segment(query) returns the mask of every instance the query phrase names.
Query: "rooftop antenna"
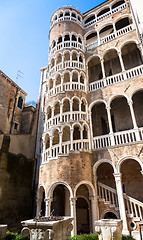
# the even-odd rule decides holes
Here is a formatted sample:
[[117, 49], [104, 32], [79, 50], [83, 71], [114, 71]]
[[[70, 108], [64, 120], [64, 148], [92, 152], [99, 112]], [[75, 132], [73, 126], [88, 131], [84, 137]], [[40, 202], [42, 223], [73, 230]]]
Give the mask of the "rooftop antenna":
[[17, 84], [17, 80], [20, 78], [24, 78], [24, 73], [22, 71], [18, 70], [17, 72], [16, 81]]

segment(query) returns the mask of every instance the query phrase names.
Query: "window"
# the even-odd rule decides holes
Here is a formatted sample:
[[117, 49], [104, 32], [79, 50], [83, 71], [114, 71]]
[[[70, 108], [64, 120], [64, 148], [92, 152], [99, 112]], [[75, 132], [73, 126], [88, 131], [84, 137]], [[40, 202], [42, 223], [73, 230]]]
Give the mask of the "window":
[[23, 98], [21, 96], [18, 98], [18, 102], [17, 107], [20, 107], [18, 108], [22, 109], [23, 103]]
[[14, 130], [18, 130], [18, 123], [14, 123]]

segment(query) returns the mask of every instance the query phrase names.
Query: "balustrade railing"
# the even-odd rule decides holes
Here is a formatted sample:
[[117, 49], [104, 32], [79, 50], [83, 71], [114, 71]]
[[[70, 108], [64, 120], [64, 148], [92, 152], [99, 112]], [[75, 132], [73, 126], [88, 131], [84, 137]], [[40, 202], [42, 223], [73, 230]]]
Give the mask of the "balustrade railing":
[[119, 207], [118, 203], [118, 199], [116, 190], [102, 183], [98, 182], [98, 196], [99, 200], [102, 199], [103, 201], [103, 198], [105, 202], [110, 202], [108, 203], [113, 204], [116, 206], [114, 207]]
[[[58, 158], [58, 156], [62, 154], [62, 155], [66, 155], [70, 153], [71, 146], [71, 142], [69, 141], [65, 141], [67, 142], [62, 142], [61, 145], [61, 153], [60, 150], [60, 144], [57, 144], [53, 146], [50, 148], [46, 149], [43, 155], [42, 162], [43, 163], [48, 162], [49, 160]], [[83, 139], [83, 141], [79, 140], [73, 140], [73, 150], [71, 151], [77, 151], [81, 150], [81, 149], [85, 151], [89, 151], [89, 143], [88, 139]]]
[[91, 21], [85, 24], [84, 23], [84, 27], [88, 27], [93, 24], [97, 22], [101, 21], [106, 18], [116, 13], [125, 9], [126, 8], [126, 4], [125, 3], [111, 10], [106, 13], [102, 14], [101, 16], [97, 17]]
[[143, 220], [143, 203], [133, 198], [128, 196], [125, 193], [124, 195], [125, 207], [127, 211], [127, 216], [133, 218], [139, 218], [139, 220]]
[[143, 141], [143, 128], [139, 128], [134, 130], [134, 129], [123, 131], [118, 132], [111, 134], [105, 135], [94, 137], [93, 138], [92, 143], [92, 147], [93, 149], [97, 149], [104, 148], [116, 145], [130, 144], [131, 143]]
[[57, 64], [57, 65], [51, 68], [48, 72], [48, 77], [49, 77], [57, 72], [57, 71], [66, 69], [67, 68], [77, 68], [81, 70], [85, 70], [84, 63], [77, 61], [73, 60], [71, 61], [64, 61], [62, 64], [62, 62]]
[[111, 41], [118, 37], [123, 35], [133, 30], [134, 30], [134, 26], [135, 25], [131, 24], [127, 26], [108, 35], [104, 37], [100, 38], [93, 42], [87, 45], [86, 46], [86, 50], [89, 50], [96, 47]]
[[72, 111], [74, 112], [65, 112], [60, 115], [60, 114], [55, 115], [54, 117], [49, 119], [45, 121], [44, 127], [44, 131], [46, 131], [52, 126], [60, 124], [60, 120], [61, 121], [65, 123], [69, 123], [71, 121], [78, 121], [83, 120], [87, 121], [88, 119], [88, 114], [86, 112], [80, 111], [81, 112], [77, 111]]
[[127, 80], [131, 78], [137, 77], [138, 76], [143, 75], [143, 65], [139, 65], [139, 66], [133, 68], [117, 74], [107, 77], [104, 79], [98, 80], [91, 83], [89, 83], [89, 91], [94, 91], [101, 88], [117, 83], [123, 81]]
[[80, 50], [84, 51], [84, 45], [82, 43], [74, 41], [66, 41], [56, 44], [56, 46], [49, 51], [49, 55], [54, 54], [56, 51], [61, 50], [66, 48], [70, 48], [73, 47]]
[[51, 28], [57, 23], [63, 21], [72, 21], [76, 22], [80, 25], [82, 25], [82, 22], [77, 19], [79, 18], [75, 18], [71, 16], [63, 16], [59, 18], [56, 19], [58, 20], [54, 20], [51, 25], [50, 28]]

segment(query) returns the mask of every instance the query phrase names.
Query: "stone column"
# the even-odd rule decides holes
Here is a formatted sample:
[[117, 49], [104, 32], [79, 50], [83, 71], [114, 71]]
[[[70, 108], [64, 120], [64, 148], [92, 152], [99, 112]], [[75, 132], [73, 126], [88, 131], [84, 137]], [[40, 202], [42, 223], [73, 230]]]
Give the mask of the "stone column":
[[124, 198], [122, 188], [121, 178], [122, 174], [120, 173], [114, 173], [115, 180], [116, 184], [116, 187], [118, 199], [119, 207], [120, 217], [123, 222], [123, 231], [122, 233], [126, 235], [130, 234], [129, 233], [127, 224], [127, 220], [125, 208]]
[[53, 200], [54, 199], [50, 197], [46, 199], [45, 200], [46, 206], [46, 210], [45, 215], [46, 217], [50, 216], [51, 212], [51, 203]]
[[83, 127], [81, 127], [80, 133], [81, 145], [81, 149], [83, 149]]
[[124, 62], [123, 61], [121, 52], [118, 52], [119, 59], [121, 66], [122, 72], [126, 71], [125, 70]]
[[48, 157], [52, 157], [52, 137], [53, 139], [52, 135], [49, 136], [50, 140], [50, 156]]
[[97, 196], [91, 196], [90, 195], [89, 200], [91, 200], [91, 204], [92, 214], [92, 230], [94, 234], [95, 232], [95, 221], [98, 220], [98, 205]]
[[98, 46], [100, 45], [100, 35], [98, 31], [97, 30], [97, 34]]
[[74, 197], [70, 198], [70, 202], [71, 212], [71, 217], [73, 217], [74, 218], [73, 223], [73, 229], [71, 233], [72, 235], [73, 236], [77, 234], [76, 219], [76, 199], [77, 198]]
[[70, 67], [72, 67], [72, 53], [70, 51]]
[[114, 137], [113, 132], [113, 130], [111, 118], [110, 106], [108, 106], [106, 107], [108, 120], [109, 126], [109, 132], [110, 130], [109, 134], [111, 139], [111, 145], [115, 145]]
[[112, 22], [115, 35], [115, 37], [117, 37], [117, 33], [116, 29], [115, 24], [116, 23]]
[[73, 128], [71, 128], [70, 135], [70, 140], [71, 144], [70, 151], [73, 151]]
[[137, 141], [140, 141], [140, 138], [137, 124], [135, 115], [133, 107], [133, 101], [131, 100], [127, 102], [129, 103], [128, 104], [130, 108], [131, 116], [133, 124], [133, 125], [135, 132]]
[[63, 93], [63, 75], [61, 75], [61, 90]]
[[70, 90], [72, 90], [72, 73], [70, 73]]
[[74, 101], [70, 102], [70, 121], [74, 120], [73, 119], [72, 114], [72, 110], [73, 102]]
[[62, 154], [62, 132], [59, 132], [59, 145], [60, 143], [59, 148], [59, 153]]
[[63, 109], [63, 105], [64, 104], [60, 103], [60, 122], [62, 122], [62, 117]]
[[108, 85], [106, 83], [105, 67], [104, 66], [104, 59], [101, 59], [101, 67], [103, 78], [104, 86]]

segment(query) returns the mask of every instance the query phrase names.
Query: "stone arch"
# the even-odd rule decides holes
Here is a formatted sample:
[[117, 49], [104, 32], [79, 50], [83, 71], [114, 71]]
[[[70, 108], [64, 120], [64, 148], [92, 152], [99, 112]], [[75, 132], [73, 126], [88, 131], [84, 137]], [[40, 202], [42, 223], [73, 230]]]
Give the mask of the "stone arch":
[[101, 219], [105, 219], [104, 218], [107, 213], [113, 213], [116, 217], [118, 220], [120, 217], [118, 212], [117, 212], [113, 209], [105, 209], [101, 214]]
[[117, 172], [120, 172], [120, 169], [123, 162], [129, 159], [130, 159], [134, 160], [138, 162], [141, 168], [142, 173], [143, 171], [143, 163], [140, 159], [135, 156], [129, 156], [131, 155], [127, 156], [126, 156], [120, 159], [117, 164], [116, 169], [117, 167]]
[[52, 116], [52, 110], [51, 106], [48, 106], [47, 109], [47, 120], [51, 118]]
[[70, 72], [68, 71], [64, 71], [63, 76], [63, 83], [71, 82], [70, 81]]
[[108, 101], [107, 105], [110, 106], [112, 101], [116, 98], [120, 96], [123, 97], [124, 97], [128, 100], [126, 101], [129, 102], [129, 98], [126, 94], [122, 93], [117, 93], [119, 94], [115, 94], [110, 97]]
[[65, 125], [64, 127], [63, 125], [62, 132], [62, 142], [65, 142], [70, 141], [70, 126], [69, 125]]
[[72, 103], [72, 111], [79, 111], [80, 101], [81, 100], [77, 97], [73, 97], [71, 101]]
[[55, 86], [62, 84], [61, 83], [61, 74], [59, 72], [55, 77]]
[[93, 13], [89, 14], [86, 18], [85, 16], [84, 23], [85, 24], [86, 24], [90, 22], [95, 19], [95, 13]]
[[59, 129], [55, 128], [57, 129], [53, 129], [52, 134], [52, 146], [55, 145], [59, 144], [60, 139], [59, 138]]
[[59, 52], [56, 56], [56, 64], [58, 64], [62, 62], [62, 54], [60, 53]]
[[124, 3], [126, 2], [123, 0], [117, 0], [119, 1], [116, 0], [112, 2], [114, 3], [111, 4], [112, 9], [113, 9], [117, 7], [116, 5], [114, 8], [112, 7], [117, 4], [119, 6], [123, 4]]
[[73, 192], [71, 187], [70, 186], [70, 185], [63, 181], [59, 181], [54, 183], [49, 187], [47, 194], [47, 198], [53, 197], [52, 196], [52, 194], [56, 186], [60, 184], [63, 185], [68, 188], [68, 189], [70, 193], [70, 198], [73, 198]]
[[[107, 6], [104, 6], [97, 11], [96, 13], [97, 17], [101, 16], [105, 13], [109, 11], [110, 11], [110, 5], [105, 5]], [[109, 9], [109, 10], [108, 11], [108, 9]], [[102, 12], [103, 12], [103, 13], [102, 14]]]
[[65, 50], [63, 53], [64, 59], [64, 61], [70, 61], [70, 54], [71, 54], [69, 50]]
[[53, 105], [54, 116], [58, 114], [60, 114], [60, 101], [56, 100]]
[[91, 112], [92, 107], [96, 104], [99, 103], [104, 103], [107, 109], [107, 102], [106, 101], [102, 99], [100, 99], [93, 101], [89, 106], [89, 111]]
[[63, 112], [63, 113], [68, 112], [70, 112], [70, 99], [68, 98], [64, 98], [63, 100], [62, 98]]
[[78, 186], [85, 185], [86, 185], [88, 189], [91, 196], [96, 196], [94, 187], [92, 183], [88, 181], [83, 181], [85, 180], [81, 181], [75, 186], [74, 191], [74, 195], [73, 193], [74, 197], [76, 197], [76, 193], [78, 188], [80, 187]]
[[73, 130], [73, 140], [80, 140], [81, 138], [81, 124], [75, 122], [72, 126]]
[[102, 159], [98, 160], [94, 165], [93, 168], [93, 175], [96, 176], [96, 172], [99, 165], [103, 163], [108, 163], [113, 167], [114, 173], [117, 173], [117, 170], [114, 164], [111, 160], [107, 159]]

